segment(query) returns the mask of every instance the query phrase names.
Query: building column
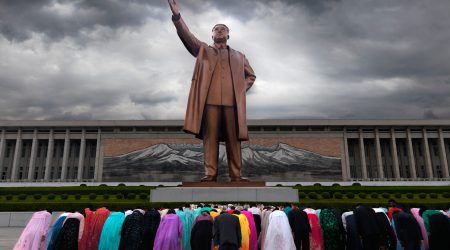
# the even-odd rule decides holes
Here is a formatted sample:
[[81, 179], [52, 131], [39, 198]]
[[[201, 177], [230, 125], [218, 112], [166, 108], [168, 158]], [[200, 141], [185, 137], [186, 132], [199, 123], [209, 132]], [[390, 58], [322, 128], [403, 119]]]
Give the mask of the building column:
[[61, 173], [60, 180], [66, 180], [67, 175], [68, 161], [70, 149], [70, 140], [69, 135], [70, 130], [68, 129], [66, 129], [64, 145], [63, 157], [62, 164], [62, 169]]
[[361, 163], [362, 173], [362, 177], [365, 181], [368, 177], [367, 176], [367, 169], [365, 157], [365, 152], [364, 139], [362, 129], [359, 129], [359, 139], [360, 153]]
[[407, 128], [407, 142], [408, 146], [407, 148], [408, 158], [410, 169], [410, 174], [412, 179], [416, 179], [417, 177], [415, 165], [414, 151], [413, 150], [411, 134], [410, 128]]
[[49, 133], [49, 135], [47, 151], [45, 166], [44, 180], [47, 181], [49, 181], [51, 177], [51, 171], [53, 154], [54, 142], [54, 132], [52, 128]]
[[37, 136], [37, 129], [35, 129], [33, 135], [31, 152], [29, 164], [28, 173], [28, 181], [33, 181], [34, 179], [35, 164], [36, 160], [38, 143]]
[[98, 131], [96, 145], [96, 155], [95, 160], [94, 177], [94, 181], [99, 181], [97, 180], [102, 179], [98, 176], [99, 172], [100, 162], [101, 142], [101, 131], [99, 128]]
[[399, 180], [400, 178], [400, 172], [398, 158], [396, 141], [395, 132], [394, 128], [391, 128], [391, 143], [392, 155], [394, 172], [394, 176], [396, 180]]
[[422, 131], [424, 146], [425, 165], [426, 170], [427, 174], [427, 177], [431, 179], [433, 178], [433, 172], [431, 158], [429, 147], [427, 132], [425, 128], [423, 128]]
[[382, 160], [381, 151], [380, 140], [379, 136], [379, 132], [378, 128], [375, 128], [375, 139], [376, 157], [378, 173], [378, 178], [383, 179], [384, 179], [384, 172]]
[[445, 143], [442, 128], [439, 128], [438, 132], [439, 134], [439, 153], [440, 157], [441, 165], [443, 176], [445, 178], [449, 178], [449, 171], [447, 157], [445, 147]]
[[348, 129], [344, 128], [343, 135], [343, 136], [344, 156], [342, 164], [343, 164], [342, 171], [343, 169], [343, 181], [348, 181], [351, 177], [349, 159], [348, 143], [347, 138], [347, 130]]
[[447, 171], [449, 174], [449, 178], [450, 176], [450, 167], [448, 159], [450, 156], [450, 151], [449, 147], [445, 144], [445, 139], [443, 138], [444, 149], [447, 160], [446, 163], [447, 167]]
[[1, 131], [0, 142], [0, 180], [3, 172], [3, 165], [5, 153], [6, 145], [6, 132], [4, 129]]
[[19, 169], [19, 165], [21, 153], [22, 145], [22, 130], [20, 129], [18, 129], [16, 142], [14, 155], [12, 167], [11, 176], [11, 181], [17, 181]]
[[82, 128], [82, 132], [80, 146], [79, 158], [78, 165], [77, 179], [78, 181], [82, 181], [83, 177], [84, 165], [85, 152], [86, 144], [86, 130]]

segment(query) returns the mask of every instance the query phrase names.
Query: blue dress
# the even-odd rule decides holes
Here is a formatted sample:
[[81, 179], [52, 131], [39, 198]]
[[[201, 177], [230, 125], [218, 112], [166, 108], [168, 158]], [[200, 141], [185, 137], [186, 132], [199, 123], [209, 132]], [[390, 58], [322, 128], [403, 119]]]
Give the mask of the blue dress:
[[47, 250], [52, 250], [54, 249], [56, 240], [59, 233], [67, 216], [67, 214], [63, 214], [57, 219], [48, 233], [46, 245], [47, 245]]
[[118, 249], [119, 247], [121, 236], [122, 226], [125, 219], [124, 213], [120, 212], [112, 212], [104, 223], [100, 238], [98, 249], [101, 250]]
[[189, 250], [191, 249], [190, 240], [191, 236], [191, 232], [194, 220], [194, 216], [190, 209], [186, 208], [182, 211], [178, 210], [177, 214], [180, 218], [183, 224], [182, 241], [183, 249], [185, 250]]

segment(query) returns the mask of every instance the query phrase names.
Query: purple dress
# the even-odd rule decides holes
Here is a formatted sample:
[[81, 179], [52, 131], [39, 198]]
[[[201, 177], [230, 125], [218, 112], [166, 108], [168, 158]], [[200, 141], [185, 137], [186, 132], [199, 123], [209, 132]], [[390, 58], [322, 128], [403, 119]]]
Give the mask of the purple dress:
[[174, 214], [166, 214], [162, 219], [157, 231], [153, 250], [182, 250], [182, 226], [183, 228], [182, 222], [178, 215]]

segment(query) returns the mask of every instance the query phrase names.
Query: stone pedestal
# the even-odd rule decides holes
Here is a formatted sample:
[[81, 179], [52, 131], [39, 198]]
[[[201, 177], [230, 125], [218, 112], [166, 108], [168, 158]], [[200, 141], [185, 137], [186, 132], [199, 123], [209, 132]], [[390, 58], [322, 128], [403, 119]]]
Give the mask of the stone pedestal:
[[265, 202], [263, 203], [272, 202], [298, 202], [298, 191], [295, 189], [284, 187], [172, 187], [170, 188], [159, 188], [151, 190], [150, 202]]
[[182, 182], [182, 186], [185, 187], [265, 187], [266, 183], [263, 181], [250, 181], [248, 182]]

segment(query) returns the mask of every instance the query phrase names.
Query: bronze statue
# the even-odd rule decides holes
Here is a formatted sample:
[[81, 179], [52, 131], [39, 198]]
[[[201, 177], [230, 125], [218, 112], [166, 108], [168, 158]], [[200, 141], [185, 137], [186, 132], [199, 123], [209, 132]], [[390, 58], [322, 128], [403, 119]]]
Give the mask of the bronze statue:
[[177, 30], [178, 35], [186, 48], [196, 59], [188, 101], [183, 131], [193, 134], [198, 138], [203, 139], [205, 176], [200, 181], [217, 181], [218, 167], [219, 141], [225, 141], [229, 171], [230, 181], [248, 181], [247, 178], [242, 177], [241, 172], [242, 161], [241, 156], [241, 141], [248, 140], [248, 132], [246, 122], [246, 93], [252, 85], [256, 77], [245, 55], [231, 48], [226, 44], [229, 37], [229, 28], [223, 24], [218, 24], [213, 27], [212, 32], [213, 45], [209, 45], [197, 39], [189, 30], [182, 18], [176, 0], [168, 0], [172, 13], [172, 20]]

